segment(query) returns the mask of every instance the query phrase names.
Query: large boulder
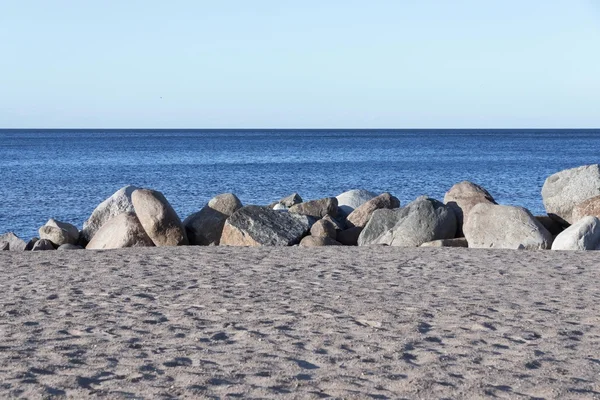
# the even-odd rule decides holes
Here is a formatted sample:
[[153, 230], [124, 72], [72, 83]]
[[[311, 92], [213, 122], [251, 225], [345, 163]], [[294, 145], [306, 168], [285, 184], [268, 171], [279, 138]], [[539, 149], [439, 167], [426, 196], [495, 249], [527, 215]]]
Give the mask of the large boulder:
[[327, 237], [335, 240], [337, 235], [336, 227], [333, 223], [324, 219], [316, 221], [313, 225], [310, 230], [310, 234], [314, 237]]
[[424, 243], [436, 240], [454, 238], [456, 231], [456, 218], [452, 210], [437, 200], [422, 196], [403, 208], [394, 210], [388, 209], [376, 210], [360, 235], [358, 241], [358, 246], [380, 244], [404, 247], [418, 247]]
[[46, 239], [37, 240], [32, 249], [32, 251], [40, 251], [55, 250], [55, 246], [54, 245], [50, 240]]
[[10, 232], [0, 235], [0, 243], [5, 242], [9, 244], [9, 251], [24, 251], [27, 244], [15, 234], [13, 232]]
[[463, 181], [453, 185], [444, 196], [444, 203], [453, 210], [457, 218], [457, 237], [463, 236], [462, 228], [465, 217], [475, 205], [481, 203], [496, 204], [496, 202], [486, 189], [474, 183], [467, 181]]
[[334, 246], [340, 246], [341, 244], [334, 239], [329, 237], [325, 237], [305, 236], [301, 241], [299, 245], [301, 247], [313, 247]]
[[479, 203], [472, 208], [463, 226], [463, 230], [470, 247], [479, 248], [532, 249], [549, 249], [552, 243], [553, 237], [549, 231], [526, 209], [521, 207]]
[[585, 216], [559, 234], [554, 240], [552, 246], [552, 250], [600, 250], [600, 219], [593, 216]]
[[267, 207], [253, 206], [247, 206], [241, 208], [228, 218], [225, 223], [220, 241], [220, 245], [241, 246], [288, 246], [296, 244], [308, 233], [311, 227], [313, 220], [307, 216], [299, 214], [285, 212], [275, 211]]
[[371, 192], [366, 190], [360, 189], [355, 189], [342, 193], [335, 198], [338, 200], [338, 212], [340, 217], [345, 218], [353, 211], [360, 206], [373, 198], [377, 197], [377, 194]]
[[575, 222], [572, 214], [574, 207], [586, 200], [600, 195], [600, 164], [593, 164], [565, 170], [556, 173], [547, 178], [543, 186], [542, 191], [543, 202], [548, 215], [560, 222], [571, 224]]
[[212, 245], [219, 245], [223, 229], [226, 219], [243, 206], [241, 202], [233, 193], [225, 193], [217, 196], [212, 199], [198, 212], [187, 217], [183, 222], [188, 238], [190, 244], [207, 246]]
[[347, 216], [346, 222], [348, 228], [355, 227], [359, 227], [364, 228], [371, 217], [375, 210], [382, 209], [395, 209], [400, 207], [400, 201], [389, 193], [384, 193], [369, 200], [358, 207]]
[[41, 239], [46, 239], [51, 241], [56, 246], [60, 246], [64, 244], [75, 244], [78, 242], [80, 234], [78, 229], [74, 225], [56, 220], [51, 218], [44, 226], [40, 227], [38, 231]]
[[572, 217], [573, 223], [581, 219], [586, 216], [594, 216], [600, 219], [600, 196], [596, 196], [583, 201], [576, 205], [573, 209], [572, 213]]
[[156, 246], [172, 246], [187, 245], [188, 241], [186, 233], [180, 218], [162, 193], [153, 190], [145, 189], [137, 189], [132, 193], [131, 198], [135, 213], [147, 234], [152, 240]]
[[96, 232], [92, 239], [85, 248], [90, 250], [99, 249], [113, 249], [131, 247], [150, 247], [154, 246], [152, 239], [148, 236], [144, 228], [141, 224], [135, 213], [126, 213], [118, 215], [107, 222]]
[[109, 220], [123, 213], [129, 213], [134, 211], [133, 205], [131, 201], [131, 194], [139, 188], [132, 186], [125, 186], [116, 192], [97, 206], [88, 219], [84, 222], [81, 234], [84, 241], [89, 242], [100, 228]]
[[299, 214], [319, 219], [327, 215], [334, 217], [338, 214], [338, 209], [337, 198], [332, 197], [313, 200], [297, 204], [289, 208], [289, 213]]

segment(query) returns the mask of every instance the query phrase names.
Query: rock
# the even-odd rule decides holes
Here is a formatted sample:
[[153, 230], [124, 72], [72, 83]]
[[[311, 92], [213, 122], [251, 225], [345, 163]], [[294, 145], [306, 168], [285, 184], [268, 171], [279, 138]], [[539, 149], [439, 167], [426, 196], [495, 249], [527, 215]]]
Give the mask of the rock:
[[225, 223], [220, 241], [220, 245], [241, 246], [288, 246], [299, 243], [302, 238], [310, 229], [313, 221], [308, 216], [292, 213], [275, 211], [267, 207], [253, 206], [247, 206], [241, 208], [228, 218]]
[[335, 226], [332, 222], [322, 219], [314, 223], [310, 230], [310, 234], [314, 237], [326, 237], [336, 240], [337, 232]]
[[135, 213], [147, 234], [152, 240], [156, 246], [176, 246], [188, 244], [188, 239], [183, 225], [179, 217], [162, 193], [153, 190], [145, 189], [137, 189], [132, 193], [131, 198]]
[[346, 221], [348, 227], [360, 227], [364, 228], [375, 210], [382, 209], [394, 209], [400, 207], [400, 201], [395, 197], [388, 193], [384, 193], [369, 200], [357, 208], [348, 215]]
[[39, 239], [34, 245], [32, 249], [32, 251], [38, 251], [55, 250], [55, 248], [53, 244], [50, 240], [46, 239]]
[[131, 194], [139, 188], [133, 186], [127, 186], [120, 189], [107, 199], [97, 206], [88, 219], [83, 225], [83, 229], [81, 233], [82, 237], [85, 242], [89, 242], [100, 228], [109, 220], [123, 213], [129, 213], [134, 211], [133, 205], [131, 201]]
[[58, 247], [57, 250], [64, 251], [81, 250], [85, 249], [81, 246], [72, 244], [66, 243], [68, 244], [64, 244]]
[[46, 239], [51, 241], [56, 246], [60, 246], [64, 244], [75, 244], [78, 242], [80, 233], [78, 229], [74, 225], [56, 220], [51, 218], [46, 224], [39, 229], [40, 239]]
[[364, 228], [358, 227], [353, 227], [342, 231], [338, 231], [336, 236], [337, 241], [344, 245], [349, 246], [357, 246], [359, 236], [363, 229]]
[[594, 216], [600, 219], [600, 196], [596, 196], [583, 201], [576, 205], [573, 209], [572, 213], [572, 217], [573, 223], [581, 219], [586, 216]]
[[273, 211], [274, 210], [281, 211], [287, 211], [288, 209], [285, 205], [278, 203], [272, 206]]
[[219, 245], [223, 229], [226, 219], [236, 211], [242, 207], [242, 202], [233, 194], [228, 193], [218, 195], [209, 201], [200, 211], [189, 216], [183, 221], [189, 241], [191, 245], [201, 245], [205, 246], [212, 245]]
[[307, 201], [306, 202], [294, 205], [287, 210], [291, 213], [299, 214], [309, 216], [318, 219], [322, 218], [326, 215], [336, 216], [338, 212], [337, 199], [333, 197]]
[[299, 204], [303, 202], [303, 201], [299, 194], [298, 193], [294, 193], [290, 195], [281, 199], [277, 204], [281, 204], [287, 208], [289, 208], [297, 204]]
[[555, 236], [562, 232], [565, 228], [565, 226], [564, 226], [555, 220], [550, 217], [546, 215], [544, 216], [535, 216], [536, 220], [542, 224], [553, 236]]
[[549, 216], [563, 224], [566, 223], [571, 224], [575, 222], [572, 213], [575, 206], [590, 198], [600, 195], [600, 164], [594, 164], [571, 169], [564, 170], [554, 174], [547, 178], [543, 186], [542, 191], [543, 202]]
[[467, 248], [468, 244], [467, 240], [463, 237], [458, 238], [450, 239], [444, 239], [427, 242], [423, 243], [420, 247], [458, 247]]
[[26, 251], [30, 251], [33, 250], [34, 245], [39, 241], [39, 238], [35, 237], [28, 242], [24, 250]]
[[5, 242], [9, 244], [9, 251], [24, 251], [26, 246], [26, 243], [16, 235], [12, 232], [9, 232], [4, 234], [0, 235], [0, 242]]
[[377, 194], [361, 189], [355, 189], [342, 193], [335, 198], [338, 200], [338, 212], [340, 217], [345, 218], [353, 211], [360, 206], [373, 198], [377, 197]]
[[358, 246], [380, 244], [404, 247], [417, 247], [426, 242], [443, 239], [453, 239], [456, 232], [456, 218], [454, 212], [442, 203], [436, 200], [425, 196], [421, 196], [403, 208], [394, 210], [388, 209], [377, 209], [361, 233], [358, 242]]
[[486, 189], [478, 185], [468, 181], [462, 181], [451, 187], [444, 197], [444, 203], [453, 210], [457, 218], [457, 237], [463, 236], [462, 227], [464, 222], [464, 218], [475, 205], [481, 203], [496, 204], [496, 202]]
[[154, 244], [152, 240], [147, 234], [140, 222], [135, 213], [121, 213], [104, 224], [101, 229], [96, 232], [91, 241], [87, 245], [86, 249], [112, 249], [132, 247], [153, 247]]
[[332, 238], [328, 237], [324, 237], [306, 236], [301, 241], [299, 245], [301, 247], [312, 247], [333, 246], [339, 246], [342, 244]]
[[0, 242], [0, 251], [9, 251], [10, 245], [8, 242]]
[[552, 246], [552, 250], [600, 250], [600, 219], [593, 216], [585, 216], [559, 234], [554, 240]]
[[479, 203], [472, 208], [463, 227], [464, 233], [470, 247], [477, 248], [530, 249], [549, 249], [553, 238], [550, 232], [524, 208], [520, 207]]
[[322, 220], [323, 220], [331, 222], [334, 226], [336, 230], [337, 231], [341, 231], [345, 229], [345, 223], [340, 222], [337, 218], [334, 218], [329, 215], [327, 215], [322, 218]]

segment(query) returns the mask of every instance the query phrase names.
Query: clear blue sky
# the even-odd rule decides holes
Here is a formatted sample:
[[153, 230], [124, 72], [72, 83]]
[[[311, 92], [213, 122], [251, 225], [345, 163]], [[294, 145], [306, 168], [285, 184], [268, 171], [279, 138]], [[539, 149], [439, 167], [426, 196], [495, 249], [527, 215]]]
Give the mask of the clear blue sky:
[[168, 0], [4, 0], [0, 1], [0, 127], [147, 128], [273, 128], [360, 127], [422, 128], [600, 127], [600, 0], [371, 0], [242, 0], [236, 1]]

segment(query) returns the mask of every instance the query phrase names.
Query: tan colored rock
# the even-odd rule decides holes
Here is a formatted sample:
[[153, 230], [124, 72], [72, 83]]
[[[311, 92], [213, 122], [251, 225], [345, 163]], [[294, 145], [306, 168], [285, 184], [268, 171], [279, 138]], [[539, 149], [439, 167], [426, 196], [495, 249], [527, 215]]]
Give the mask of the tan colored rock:
[[335, 226], [332, 222], [322, 219], [316, 222], [311, 228], [310, 233], [313, 237], [328, 237], [335, 240], [337, 233]]
[[182, 223], [177, 214], [162, 193], [153, 190], [145, 189], [137, 189], [132, 193], [131, 198], [134, 210], [141, 224], [148, 235], [156, 246], [172, 246], [187, 245], [188, 241], [186, 233]]
[[78, 229], [74, 225], [52, 219], [50, 219], [45, 225], [39, 228], [40, 239], [46, 239], [51, 241], [56, 246], [60, 246], [64, 244], [75, 244], [78, 242], [80, 234]]
[[463, 236], [462, 227], [465, 217], [475, 205], [481, 203], [496, 204], [496, 202], [486, 189], [478, 185], [468, 181], [462, 181], [451, 187], [445, 195], [444, 199], [444, 203], [454, 211], [457, 219], [457, 237]]
[[153, 241], [146, 233], [139, 220], [134, 213], [121, 213], [107, 222], [97, 231], [92, 239], [85, 248], [89, 250], [96, 249], [112, 249], [132, 247], [154, 247]]
[[463, 236], [462, 238], [446, 239], [436, 240], [423, 243], [420, 247], [434, 247], [438, 248], [445, 247], [455, 247], [468, 248], [468, 242]]
[[364, 228], [375, 210], [382, 209], [394, 209], [400, 207], [400, 201], [395, 197], [388, 193], [384, 193], [364, 203], [349, 214], [347, 218], [347, 224], [348, 228], [355, 227], [359, 227]]
[[187, 217], [183, 222], [189, 241], [191, 245], [219, 245], [223, 229], [226, 219], [232, 215], [236, 211], [242, 207], [242, 202], [233, 194], [227, 193], [216, 196], [212, 199], [198, 212]]
[[572, 219], [573, 223], [574, 223], [586, 216], [591, 216], [595, 217], [600, 218], [600, 196], [596, 196], [583, 201], [578, 204], [573, 208], [572, 215]]
[[463, 226], [465, 236], [471, 248], [493, 248], [534, 250], [539, 249], [549, 249], [554, 238], [549, 231], [524, 208], [520, 207], [479, 203], [472, 208]]
[[339, 246], [342, 244], [333, 239], [329, 237], [325, 237], [305, 236], [301, 241], [299, 245], [301, 247], [313, 247], [334, 246]]
[[334, 197], [320, 199], [308, 201], [294, 205], [288, 209], [290, 213], [293, 213], [303, 215], [319, 219], [324, 217], [326, 215], [336, 216], [338, 212], [337, 199]]

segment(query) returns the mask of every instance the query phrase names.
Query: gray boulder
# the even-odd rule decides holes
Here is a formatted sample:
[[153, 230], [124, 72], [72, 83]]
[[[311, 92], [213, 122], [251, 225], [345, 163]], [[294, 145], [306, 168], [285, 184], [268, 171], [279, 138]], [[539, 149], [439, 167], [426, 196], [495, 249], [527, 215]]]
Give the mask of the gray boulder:
[[205, 246], [214, 245], [219, 245], [225, 221], [236, 211], [242, 207], [241, 201], [232, 193], [225, 193], [217, 196], [210, 200], [200, 211], [189, 216], [183, 222], [185, 228], [191, 245], [201, 245]]
[[359, 237], [363, 229], [364, 228], [358, 227], [353, 227], [337, 232], [336, 240], [342, 244], [348, 246], [357, 246]]
[[340, 246], [341, 244], [334, 239], [329, 237], [325, 237], [305, 236], [301, 241], [299, 245], [301, 247], [313, 247], [334, 246]]
[[543, 202], [549, 216], [564, 224], [565, 222], [571, 224], [575, 222], [572, 214], [574, 207], [586, 200], [600, 195], [600, 164], [594, 164], [561, 171], [552, 175], [546, 179], [542, 189]]
[[154, 244], [152, 240], [147, 234], [140, 222], [135, 213], [121, 213], [104, 224], [95, 234], [85, 249], [93, 250], [98, 249], [114, 249], [132, 247], [153, 247]]
[[552, 246], [552, 250], [600, 250], [600, 219], [593, 216], [587, 216], [582, 218], [559, 234], [554, 240]]
[[471, 248], [494, 248], [535, 250], [536, 249], [550, 249], [553, 237], [549, 231], [527, 210], [521, 207], [479, 203], [472, 208], [463, 227], [465, 236]]
[[314, 223], [310, 230], [310, 234], [314, 237], [327, 237], [335, 240], [337, 235], [336, 227], [333, 223], [325, 219], [321, 219]]
[[338, 213], [341, 218], [346, 218], [352, 211], [373, 198], [377, 197], [377, 194], [371, 192], [366, 190], [360, 189], [355, 189], [342, 193], [335, 198], [338, 200]]
[[55, 247], [51, 241], [47, 239], [39, 239], [34, 245], [32, 249], [32, 251], [38, 251], [55, 250]]
[[26, 243], [15, 234], [13, 232], [9, 232], [4, 234], [0, 235], [0, 242], [5, 242], [9, 244], [9, 251], [24, 251], [26, 246]]
[[333, 197], [328, 197], [330, 198], [326, 198], [315, 200], [313, 200], [294, 205], [288, 209], [289, 213], [299, 214], [304, 215], [318, 219], [322, 218], [326, 215], [329, 215], [333, 217], [337, 216], [338, 210], [337, 199]]
[[400, 201], [395, 197], [388, 193], [384, 193], [371, 199], [355, 209], [347, 216], [346, 223], [348, 227], [365, 227], [374, 212], [375, 211], [381, 209], [394, 209], [400, 207]]
[[358, 241], [358, 246], [381, 244], [404, 247], [417, 247], [426, 242], [437, 240], [454, 238], [456, 231], [456, 218], [452, 210], [437, 200], [422, 196], [403, 208], [394, 210], [386, 209], [376, 210], [360, 235]]
[[80, 234], [78, 229], [74, 225], [56, 220], [51, 218], [45, 225], [39, 228], [40, 239], [46, 239], [51, 241], [56, 246], [60, 246], [64, 244], [75, 244], [78, 242]]
[[423, 243], [420, 247], [433, 247], [437, 248], [446, 247], [455, 247], [468, 248], [468, 242], [464, 237], [460, 237], [461, 238], [435, 240], [428, 242]]
[[225, 223], [220, 241], [220, 245], [239, 246], [288, 246], [296, 244], [308, 233], [314, 220], [305, 215], [275, 211], [267, 207], [253, 206], [247, 206], [239, 209], [228, 218]]
[[445, 194], [444, 203], [453, 210], [457, 218], [457, 237], [463, 236], [462, 227], [465, 217], [475, 205], [481, 203], [496, 204], [496, 202], [486, 189], [478, 185], [468, 181], [462, 181], [451, 187], [449, 191]]
[[64, 244], [58, 247], [57, 250], [62, 251], [82, 250], [85, 249], [81, 246], [72, 244], [66, 243], [68, 244]]
[[137, 189], [132, 193], [131, 198], [134, 207], [134, 211], [147, 234], [152, 240], [156, 246], [171, 246], [188, 245], [188, 240], [184, 227], [179, 217], [163, 194], [157, 191], [146, 189]]
[[132, 186], [127, 186], [120, 189], [111, 196], [98, 205], [89, 218], [84, 222], [81, 234], [84, 241], [89, 242], [100, 228], [109, 220], [121, 214], [134, 212], [134, 208], [131, 199], [132, 193], [139, 188]]

